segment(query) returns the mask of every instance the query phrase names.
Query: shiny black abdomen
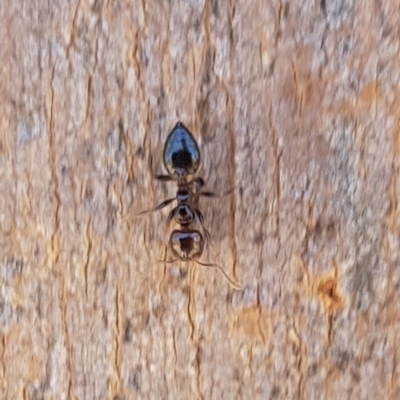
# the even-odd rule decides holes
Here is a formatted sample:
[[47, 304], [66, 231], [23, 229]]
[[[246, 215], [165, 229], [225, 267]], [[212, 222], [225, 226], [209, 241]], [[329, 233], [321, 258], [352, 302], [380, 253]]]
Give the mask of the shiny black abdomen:
[[192, 135], [182, 123], [178, 122], [169, 135], [165, 144], [163, 156], [164, 164], [167, 170], [170, 175], [176, 175], [180, 176], [184, 175], [193, 174], [197, 171], [200, 163], [200, 152], [196, 141]]

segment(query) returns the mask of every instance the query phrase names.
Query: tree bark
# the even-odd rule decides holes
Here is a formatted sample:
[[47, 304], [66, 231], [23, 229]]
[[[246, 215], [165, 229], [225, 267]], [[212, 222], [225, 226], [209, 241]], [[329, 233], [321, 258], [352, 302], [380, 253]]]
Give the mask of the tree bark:
[[[178, 2], [12, 1], [0, 5], [0, 178], [0, 399], [19, 399], [396, 399], [400, 398], [399, 319], [400, 312], [399, 225], [400, 105], [399, 2], [330, 1]], [[198, 203], [213, 241], [200, 261], [217, 263], [242, 284], [242, 290], [234, 291], [216, 270], [181, 261], [166, 265], [157, 260], [171, 260], [168, 242], [172, 227], [166, 226], [167, 211], [134, 216], [174, 196], [176, 184], [157, 182], [152, 175], [163, 173], [162, 150], [166, 137], [177, 121], [182, 120], [198, 141], [201, 151], [201, 172], [208, 190], [222, 194], [234, 188], [234, 192], [219, 199], [203, 199]]]

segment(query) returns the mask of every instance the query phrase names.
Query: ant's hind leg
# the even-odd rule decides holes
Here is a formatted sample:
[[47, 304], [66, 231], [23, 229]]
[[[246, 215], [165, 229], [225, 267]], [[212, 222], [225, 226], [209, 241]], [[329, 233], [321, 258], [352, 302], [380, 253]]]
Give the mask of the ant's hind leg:
[[172, 199], [168, 199], [159, 204], [154, 210], [155, 211], [156, 211], [160, 210], [168, 205], [176, 199], [174, 198], [170, 198]]
[[194, 209], [195, 212], [197, 217], [198, 218], [201, 225], [203, 229], [207, 242], [208, 243], [210, 244], [211, 242], [211, 236], [209, 232], [205, 227], [204, 222], [204, 217], [202, 213], [198, 209]]
[[137, 216], [152, 212], [161, 210], [167, 206], [175, 200], [175, 198], [170, 198], [172, 199], [168, 199], [159, 204], [158, 206], [153, 209], [143, 211], [137, 214], [134, 215]]
[[196, 184], [199, 188], [203, 187], [205, 184], [204, 180], [202, 179], [204, 178], [198, 177], [189, 182], [190, 185]]
[[171, 221], [175, 213], [177, 208], [175, 208], [171, 210], [167, 218], [167, 224], [168, 226]]

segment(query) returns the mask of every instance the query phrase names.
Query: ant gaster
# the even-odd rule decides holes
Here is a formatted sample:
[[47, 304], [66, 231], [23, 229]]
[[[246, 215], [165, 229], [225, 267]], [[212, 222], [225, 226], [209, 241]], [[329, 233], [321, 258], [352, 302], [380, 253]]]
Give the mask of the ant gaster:
[[[180, 227], [172, 232], [169, 241], [169, 245], [173, 255], [178, 259], [185, 261], [193, 261], [200, 265], [208, 267], [214, 267], [218, 269], [233, 288], [239, 290], [241, 287], [238, 283], [231, 279], [219, 265], [212, 263], [203, 263], [198, 260], [203, 253], [204, 247], [204, 239], [202, 233], [192, 228], [191, 226], [196, 217], [201, 225], [207, 242], [210, 242], [210, 235], [205, 227], [203, 214], [195, 206], [196, 201], [199, 196], [210, 197], [218, 197], [214, 193], [200, 190], [204, 185], [204, 180], [199, 177], [189, 180], [188, 177], [196, 173], [200, 164], [200, 152], [196, 141], [192, 135], [182, 122], [178, 122], [172, 130], [166, 140], [163, 153], [163, 163], [169, 175], [159, 175], [155, 178], [162, 181], [176, 181], [178, 186], [175, 197], [164, 201], [151, 211], [155, 211], [160, 210], [176, 200], [178, 205], [170, 211], [167, 220], [168, 225], [173, 218]], [[177, 260], [161, 261], [167, 263], [173, 263]], [[149, 211], [145, 211], [139, 214], [143, 214]]]

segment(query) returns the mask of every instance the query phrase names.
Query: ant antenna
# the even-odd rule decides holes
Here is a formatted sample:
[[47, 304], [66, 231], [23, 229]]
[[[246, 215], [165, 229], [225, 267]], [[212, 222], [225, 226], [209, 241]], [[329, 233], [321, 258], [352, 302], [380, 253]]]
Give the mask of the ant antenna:
[[[228, 283], [233, 289], [238, 290], [238, 291], [242, 289], [242, 286], [237, 282], [231, 278], [227, 274], [222, 267], [217, 264], [213, 263], [203, 263], [197, 260], [194, 259], [190, 261], [193, 261], [199, 265], [206, 267], [210, 267], [218, 269]], [[159, 262], [167, 264], [171, 264], [177, 262], [177, 260], [156, 260]]]
[[224, 270], [222, 267], [217, 264], [211, 263], [203, 263], [197, 260], [192, 260], [194, 261], [198, 264], [202, 266], [209, 267], [217, 268], [219, 271], [224, 277], [228, 283], [233, 289], [237, 290], [241, 290], [243, 288], [242, 287], [239, 283], [235, 281], [231, 278], [228, 275]]

